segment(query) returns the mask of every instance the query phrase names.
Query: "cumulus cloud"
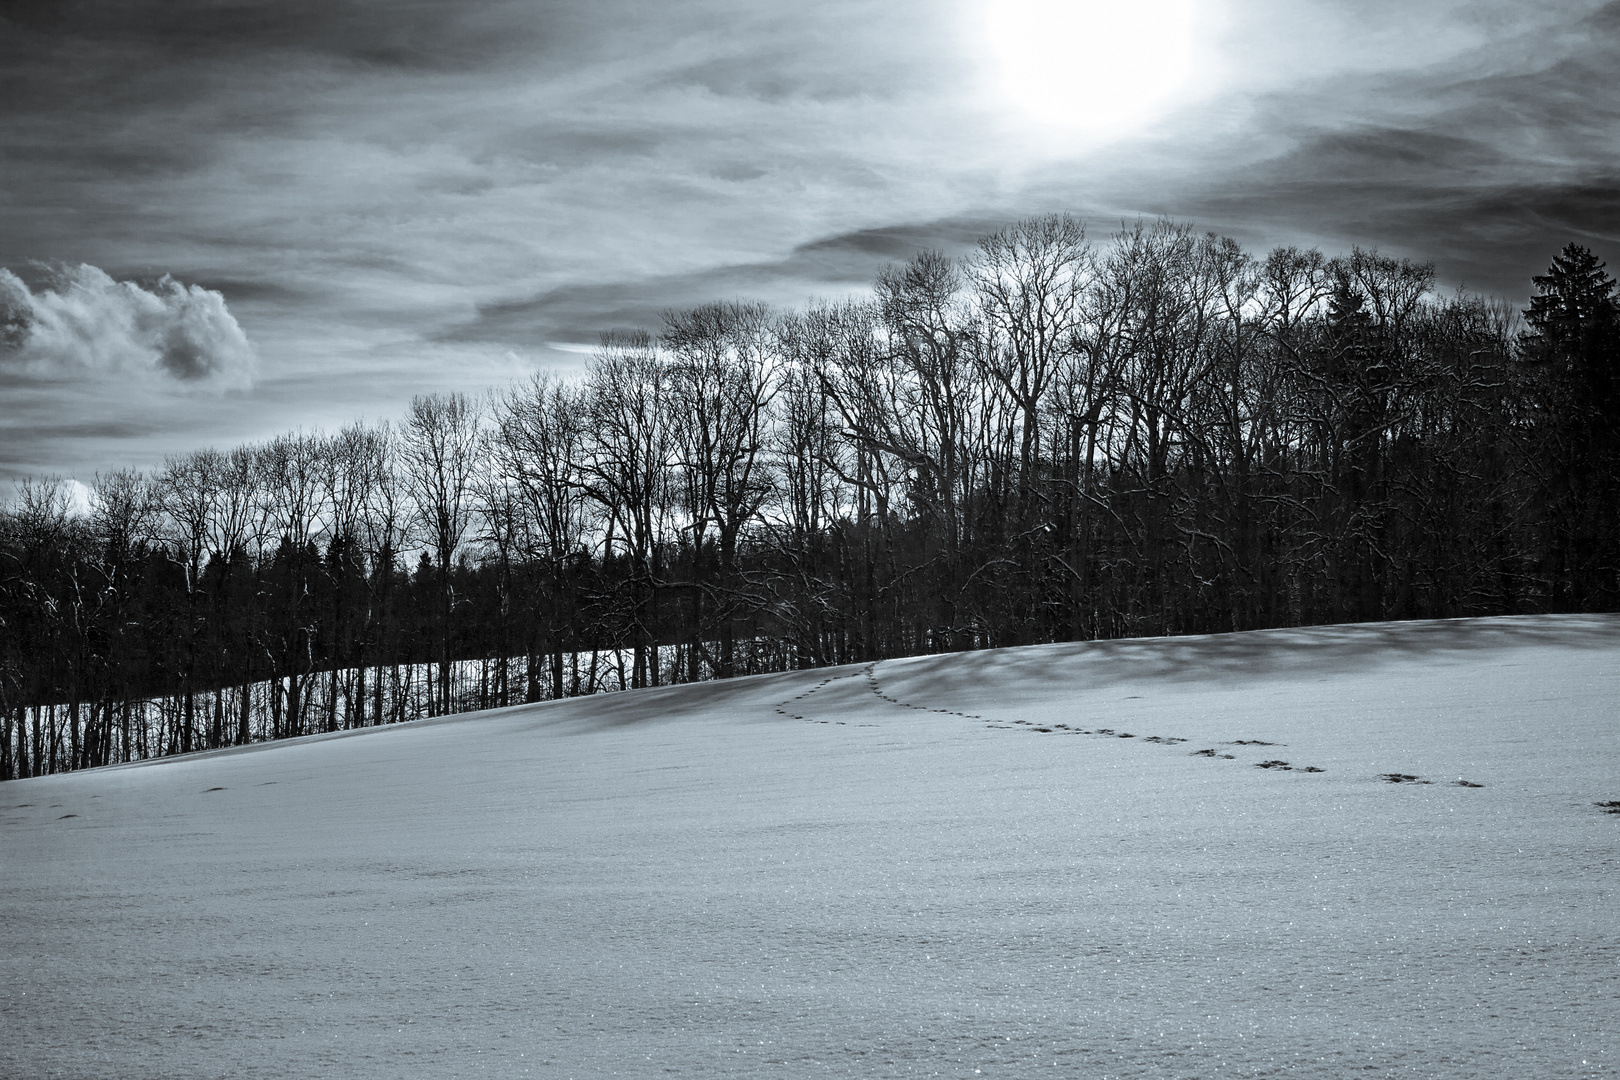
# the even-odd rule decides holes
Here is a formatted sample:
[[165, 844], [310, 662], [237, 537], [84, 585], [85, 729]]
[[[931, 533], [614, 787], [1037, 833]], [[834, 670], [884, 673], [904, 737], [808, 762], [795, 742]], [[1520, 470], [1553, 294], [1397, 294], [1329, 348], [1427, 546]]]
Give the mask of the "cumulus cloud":
[[118, 281], [94, 265], [55, 267], [44, 284], [35, 289], [9, 269], [0, 268], [0, 365], [36, 378], [53, 380], [115, 374], [151, 375], [183, 384], [218, 390], [248, 388], [257, 368], [253, 347], [219, 292], [181, 283], [166, 275], [150, 288], [131, 281]]

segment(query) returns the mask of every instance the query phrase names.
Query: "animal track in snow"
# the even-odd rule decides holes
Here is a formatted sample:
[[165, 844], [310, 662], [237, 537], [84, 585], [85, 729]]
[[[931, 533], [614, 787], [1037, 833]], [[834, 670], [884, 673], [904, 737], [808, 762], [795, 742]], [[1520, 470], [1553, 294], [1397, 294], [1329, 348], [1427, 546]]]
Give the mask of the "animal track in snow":
[[[1391, 772], [1380, 774], [1379, 779], [1392, 784], [1432, 785], [1436, 782], [1417, 775]], [[1481, 788], [1486, 786], [1460, 777], [1449, 785], [1467, 788]]]
[[867, 665], [865, 675], [870, 691], [880, 699], [896, 706], [917, 711], [951, 715], [972, 719], [984, 719], [976, 714], [970, 714], [950, 709], [925, 707], [901, 701], [893, 696], [883, 693], [875, 674], [878, 661]]
[[[1065, 734], [1088, 735], [1125, 739], [1138, 737], [1131, 733], [1118, 731], [1112, 728], [1084, 729], [1063, 724], [1036, 724], [1026, 720], [1020, 719], [1011, 721], [1011, 725], [990, 723], [985, 726], [999, 730], [1013, 730], [1012, 725], [1022, 726], [1026, 730], [1044, 734]], [[1258, 767], [1283, 771], [1298, 771], [1308, 773], [1325, 773], [1325, 769], [1315, 766], [1294, 766], [1287, 762], [1274, 760], [1257, 763]], [[1144, 742], [1167, 746], [1174, 746], [1190, 741], [1181, 737], [1152, 735], [1143, 737]], [[1191, 756], [1200, 756], [1214, 759], [1235, 760], [1235, 755], [1209, 748], [1192, 752]], [[1275, 746], [1283, 744], [1259, 740], [1234, 740], [1226, 745], [1257, 746]]]
[[[1135, 734], [1108, 728], [1086, 729], [1061, 723], [1038, 724], [1023, 718], [1006, 723], [986, 721], [985, 726], [993, 730], [1024, 730], [1044, 734], [1086, 735], [1124, 739], [1138, 738]], [[877, 662], [871, 662], [859, 674], [865, 677], [868, 690], [880, 700], [901, 708], [983, 720], [983, 716], [949, 709], [924, 707], [903, 701], [885, 692], [876, 675]], [[1264, 770], [1324, 774], [1327, 770], [1316, 765], [1297, 766], [1278, 758], [1253, 763]], [[795, 719], [808, 719], [800, 714], [789, 712], [786, 707], [809, 696], [835, 679], [830, 676], [808, 690], [780, 703], [775, 710], [780, 714]], [[1385, 773], [1378, 777], [1388, 783], [1431, 785], [1435, 782], [1413, 774]], [[1151, 735], [1142, 738], [1143, 742], [1173, 747], [1190, 740], [1183, 737]], [[1252, 747], [1282, 746], [1287, 744], [1258, 739], [1236, 739], [1224, 745]], [[1207, 748], [1191, 752], [1191, 756], [1222, 760], [1237, 760], [1235, 755]], [[1606, 813], [1620, 815], [1620, 800], [1595, 804]], [[1485, 785], [1459, 778], [1453, 786], [1479, 788]], [[826, 720], [812, 721], [825, 724]]]
[[[817, 721], [802, 714], [789, 712], [787, 708], [794, 703], [809, 697], [830, 683], [841, 679], [855, 677], [847, 674], [824, 677], [809, 689], [786, 699], [778, 703], [773, 707], [773, 711], [782, 716], [797, 720], [826, 724], [830, 722], [824, 720]], [[838, 724], [845, 723], [839, 720]]]
[[1298, 771], [1309, 773], [1321, 773], [1326, 771], [1322, 768], [1314, 766], [1296, 767], [1285, 761], [1277, 760], [1269, 760], [1262, 762], [1256, 763], [1258, 768], [1269, 769], [1275, 769], [1281, 771]]
[[[1093, 731], [1062, 724], [1040, 725], [1021, 719], [1012, 721], [1011, 725], [1021, 725], [1027, 730], [1045, 734], [1066, 734], [1089, 735], [1124, 739], [1137, 738], [1134, 734], [1109, 728], [1098, 728]], [[1294, 766], [1279, 759], [1257, 763], [1257, 767], [1280, 771], [1296, 771], [1319, 774], [1327, 771], [1317, 766]], [[1144, 742], [1167, 746], [1174, 746], [1190, 741], [1186, 738], [1154, 735], [1142, 738]], [[1235, 755], [1209, 748], [1192, 752], [1191, 756], [1200, 756], [1214, 759], [1235, 760]], [[1234, 740], [1226, 745], [1245, 746], [1272, 746], [1285, 745], [1262, 740]], [[987, 727], [999, 730], [1013, 730], [1009, 725], [989, 723]]]

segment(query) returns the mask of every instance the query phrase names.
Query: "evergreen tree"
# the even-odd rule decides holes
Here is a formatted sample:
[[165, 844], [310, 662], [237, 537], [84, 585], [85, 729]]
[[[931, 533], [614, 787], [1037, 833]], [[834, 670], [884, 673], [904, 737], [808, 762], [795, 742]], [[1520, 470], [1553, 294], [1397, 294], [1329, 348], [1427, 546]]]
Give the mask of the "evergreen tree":
[[1548, 273], [1533, 278], [1537, 291], [1525, 315], [1532, 329], [1524, 341], [1526, 358], [1539, 367], [1538, 456], [1545, 473], [1544, 491], [1548, 559], [1544, 571], [1558, 607], [1607, 610], [1620, 598], [1620, 474], [1620, 305], [1614, 296], [1617, 284], [1590, 250], [1571, 242], [1553, 261]]
[[1554, 258], [1547, 274], [1532, 278], [1537, 290], [1525, 315], [1533, 331], [1527, 343], [1531, 358], [1553, 364], [1575, 396], [1572, 404], [1587, 417], [1610, 429], [1620, 420], [1620, 305], [1615, 296], [1617, 281], [1605, 273], [1605, 266], [1589, 249], [1571, 242]]

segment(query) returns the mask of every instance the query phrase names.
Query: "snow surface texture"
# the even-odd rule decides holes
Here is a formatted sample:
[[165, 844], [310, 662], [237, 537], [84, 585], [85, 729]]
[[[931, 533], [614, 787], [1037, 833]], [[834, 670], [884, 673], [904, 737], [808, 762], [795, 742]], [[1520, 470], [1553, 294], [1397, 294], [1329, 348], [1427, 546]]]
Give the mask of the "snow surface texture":
[[0, 1077], [28, 1077], [1088, 1077], [1585, 1077], [1620, 1073], [1620, 817], [1599, 804], [1620, 799], [1620, 617], [1541, 617], [1345, 627], [1039, 647], [925, 658], [580, 699], [0, 785]]

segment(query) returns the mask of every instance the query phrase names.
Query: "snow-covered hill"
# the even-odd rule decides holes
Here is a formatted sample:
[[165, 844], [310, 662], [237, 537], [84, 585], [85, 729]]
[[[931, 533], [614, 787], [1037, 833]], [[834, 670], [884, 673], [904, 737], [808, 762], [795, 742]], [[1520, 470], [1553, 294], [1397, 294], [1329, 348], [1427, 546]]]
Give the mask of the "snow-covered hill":
[[1540, 617], [1346, 627], [1040, 647], [916, 659], [572, 700], [0, 785], [0, 1069], [6, 1077], [782, 1077], [1571, 1077], [1620, 1075], [1620, 816], [1597, 804], [1620, 801], [1620, 617]]

